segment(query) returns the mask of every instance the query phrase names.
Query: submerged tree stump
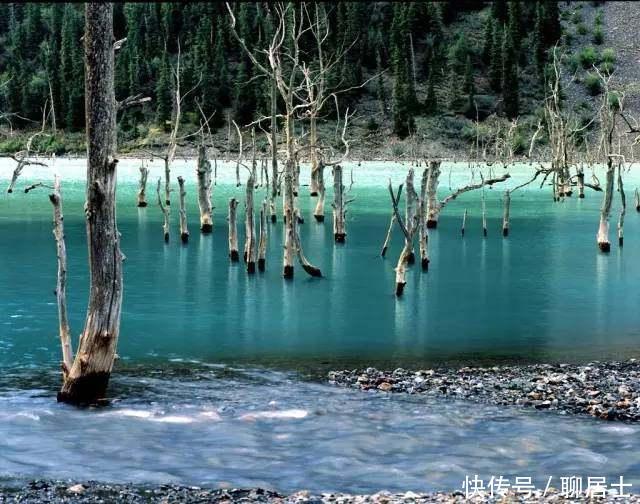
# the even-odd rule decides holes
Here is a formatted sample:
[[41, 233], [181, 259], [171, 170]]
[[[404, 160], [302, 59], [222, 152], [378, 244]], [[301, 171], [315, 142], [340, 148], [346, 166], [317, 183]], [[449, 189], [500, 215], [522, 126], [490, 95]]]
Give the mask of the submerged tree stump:
[[506, 190], [504, 194], [504, 201], [503, 199], [504, 205], [503, 212], [502, 233], [503, 237], [507, 237], [509, 235], [510, 219], [510, 204], [511, 200], [510, 191]]
[[146, 187], [149, 170], [143, 165], [139, 167], [140, 174], [139, 185], [139, 189], [137, 195], [137, 206], [142, 208], [148, 206], [146, 199]]
[[267, 202], [266, 200], [261, 204], [260, 215], [259, 237], [258, 250], [258, 269], [261, 273], [265, 271], [266, 259], [267, 235], [266, 225], [267, 207]]
[[163, 235], [165, 243], [168, 243], [170, 238], [170, 210], [163, 203], [161, 192], [161, 178], [158, 178], [157, 187], [157, 198], [158, 204], [163, 214]]
[[609, 220], [612, 203], [614, 183], [614, 174], [615, 168], [611, 157], [608, 157], [605, 183], [605, 187], [600, 214], [600, 219], [597, 236], [597, 244], [599, 249], [604, 253], [610, 252], [611, 247], [609, 239]]
[[182, 243], [184, 244], [188, 243], [189, 238], [189, 234], [187, 222], [186, 205], [186, 192], [184, 186], [184, 179], [181, 175], [177, 179], [179, 187], [179, 217], [180, 235]]
[[253, 171], [247, 180], [246, 187], [245, 214], [245, 246], [244, 253], [247, 269], [247, 273], [251, 274], [255, 273], [256, 261], [256, 242], [254, 220], [254, 187], [255, 183]]
[[236, 212], [238, 201], [234, 198], [229, 199], [228, 216], [228, 232], [229, 252], [230, 262], [239, 262], [238, 242], [237, 233], [237, 223]]
[[428, 172], [427, 191], [427, 228], [432, 229], [437, 228], [440, 211], [440, 204], [437, 198], [437, 191], [439, 183], [440, 169], [440, 161], [430, 161], [428, 165], [429, 173]]
[[200, 229], [202, 233], [211, 233], [213, 229], [211, 194], [211, 175], [212, 171], [211, 164], [207, 159], [206, 146], [200, 145], [198, 149], [198, 156], [196, 173], [198, 186], [198, 201], [200, 213]]

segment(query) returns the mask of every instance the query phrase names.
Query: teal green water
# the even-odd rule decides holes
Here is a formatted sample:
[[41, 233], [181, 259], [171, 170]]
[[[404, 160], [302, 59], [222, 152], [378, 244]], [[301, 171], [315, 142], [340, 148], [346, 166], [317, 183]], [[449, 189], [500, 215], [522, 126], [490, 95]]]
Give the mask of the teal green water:
[[[403, 299], [394, 298], [394, 266], [402, 244], [398, 232], [385, 261], [378, 256], [390, 215], [387, 178], [401, 182], [407, 167], [372, 163], [354, 167], [356, 201], [349, 208], [347, 245], [335, 247], [329, 222], [320, 226], [311, 219], [312, 202], [303, 189], [300, 202], [307, 220], [300, 230], [306, 253], [323, 271], [325, 278], [311, 279], [298, 270], [292, 283], [281, 279], [281, 222], [270, 228], [267, 272], [248, 278], [242, 265], [230, 265], [227, 258], [226, 201], [245, 190], [234, 186], [234, 169], [221, 167], [214, 194], [215, 228], [212, 236], [199, 236], [192, 163], [177, 163], [173, 175], [186, 175], [192, 239], [186, 247], [178, 242], [176, 209], [172, 213], [172, 243], [163, 244], [160, 211], [155, 205], [139, 210], [134, 206], [138, 163], [124, 160], [119, 163], [119, 223], [125, 262], [125, 290], [118, 364], [108, 391], [113, 401], [109, 408], [81, 410], [57, 403], [59, 348], [54, 290], [56, 269], [50, 205], [44, 190], [0, 196], [0, 488], [34, 478], [248, 487], [259, 486], [287, 492], [300, 490], [352, 492], [458, 490], [466, 476], [532, 477], [538, 489], [567, 475], [602, 476], [610, 483], [622, 477], [640, 487], [639, 426], [603, 423], [587, 418], [414, 396], [364, 393], [306, 380], [292, 368], [315, 371], [341, 365], [435, 365], [447, 362], [502, 360], [582, 360], [636, 355], [640, 320], [638, 301], [640, 215], [629, 209], [624, 250], [614, 245], [608, 257], [597, 252], [595, 242], [600, 194], [553, 204], [548, 190], [524, 190], [513, 194], [511, 236], [500, 236], [501, 190], [486, 190], [489, 236], [481, 237], [480, 193], [464, 195], [447, 207], [430, 239], [431, 267], [427, 275], [413, 267]], [[73, 334], [81, 332], [88, 289], [84, 213], [83, 160], [58, 160], [55, 167], [63, 176], [69, 277], [68, 298]], [[444, 170], [440, 194], [469, 181], [469, 173], [461, 166]], [[26, 171], [19, 185], [51, 179], [52, 167]], [[7, 181], [13, 163], [0, 160], [0, 189]], [[511, 186], [528, 176], [530, 167], [515, 168]], [[458, 234], [463, 209], [470, 211], [464, 239]], [[152, 167], [150, 187], [162, 170], [157, 162]], [[628, 187], [638, 183], [638, 176], [628, 176]]]
[[[235, 188], [233, 168], [219, 167], [219, 183], [214, 189], [214, 233], [210, 236], [199, 235], [192, 163], [178, 163], [173, 173], [186, 175], [191, 238], [187, 247], [178, 242], [177, 209], [172, 212], [173, 237], [169, 246], [162, 242], [160, 211], [155, 204], [154, 182], [162, 170], [158, 162], [151, 167], [148, 209], [134, 207], [138, 162], [124, 160], [119, 173], [118, 212], [125, 263], [125, 290], [119, 351], [123, 362], [171, 358], [196, 359], [207, 362], [234, 361], [329, 364], [383, 360], [406, 365], [485, 359], [532, 360], [578, 360], [635, 355], [639, 336], [638, 283], [640, 276], [640, 214], [628, 209], [624, 250], [614, 243], [610, 255], [600, 254], [594, 244], [601, 193], [587, 192], [587, 199], [553, 203], [549, 190], [527, 189], [514, 193], [511, 211], [511, 234], [506, 240], [500, 235], [501, 189], [486, 190], [489, 236], [481, 237], [480, 191], [463, 195], [444, 209], [439, 228], [430, 235], [431, 269], [425, 274], [415, 267], [410, 272], [404, 298], [394, 298], [394, 267], [402, 243], [397, 230], [386, 260], [378, 257], [391, 209], [386, 185], [389, 172], [397, 183], [404, 178], [407, 167], [370, 163], [354, 167], [354, 203], [349, 207], [347, 245], [333, 244], [330, 220], [320, 226], [311, 217], [313, 202], [303, 187], [300, 203], [307, 221], [300, 229], [307, 256], [324, 271], [324, 279], [310, 279], [298, 268], [293, 282], [281, 279], [282, 224], [270, 225], [267, 272], [248, 277], [241, 264], [230, 265], [227, 256], [226, 202], [231, 195], [243, 198], [244, 187]], [[6, 366], [57, 362], [59, 352], [54, 289], [56, 269], [49, 203], [44, 190], [0, 196], [0, 364]], [[49, 178], [53, 169], [62, 173], [69, 272], [68, 299], [73, 334], [80, 333], [86, 310], [87, 284], [86, 241], [82, 209], [84, 197], [82, 160], [56, 160], [57, 166], [25, 174], [22, 184]], [[465, 166], [444, 169], [439, 195], [470, 180]], [[532, 169], [521, 166], [513, 171], [512, 188]], [[466, 207], [469, 211], [466, 236], [460, 237], [461, 214]], [[626, 189], [630, 194], [636, 180], [630, 174]], [[611, 237], [615, 243], [616, 202]], [[245, 230], [239, 225], [241, 245]]]

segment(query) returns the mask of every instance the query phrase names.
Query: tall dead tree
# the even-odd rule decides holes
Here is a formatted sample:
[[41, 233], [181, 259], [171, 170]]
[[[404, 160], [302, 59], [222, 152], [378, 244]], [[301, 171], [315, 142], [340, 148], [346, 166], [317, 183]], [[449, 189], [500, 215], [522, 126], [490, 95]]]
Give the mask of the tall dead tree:
[[258, 253], [258, 269], [261, 273], [265, 271], [266, 258], [267, 236], [266, 224], [267, 212], [267, 200], [265, 199], [262, 204], [260, 210], [259, 232]]
[[425, 167], [422, 174], [420, 195], [418, 200], [417, 217], [418, 215], [419, 247], [421, 262], [421, 267], [423, 271], [428, 271], [429, 264], [428, 249], [428, 238], [427, 215], [427, 193], [429, 173], [428, 167]]
[[198, 201], [200, 213], [200, 229], [202, 233], [211, 233], [213, 229], [211, 194], [211, 164], [207, 158], [207, 153], [205, 145], [201, 144], [198, 149], [198, 156], [196, 173], [198, 186]]
[[405, 210], [405, 225], [407, 232], [405, 236], [405, 242], [404, 249], [402, 253], [406, 258], [406, 264], [413, 264], [415, 261], [415, 257], [413, 241], [418, 221], [417, 207], [418, 197], [414, 187], [414, 172], [413, 168], [410, 168], [406, 177], [405, 183], [406, 187]]
[[84, 330], [80, 338], [77, 354], [58, 394], [59, 401], [77, 404], [94, 403], [104, 398], [115, 358], [120, 326], [123, 281], [122, 276], [122, 255], [119, 245], [119, 234], [116, 223], [116, 171], [117, 161], [114, 157], [116, 146], [116, 102], [114, 92], [114, 60], [113, 3], [87, 3], [85, 7], [85, 94], [87, 159], [87, 199], [85, 207], [89, 248], [89, 263], [90, 287], [88, 307]]
[[148, 205], [146, 199], [146, 187], [149, 171], [149, 170], [146, 166], [145, 168], [144, 163], [139, 167], [140, 175], [139, 184], [139, 188], [137, 194], [137, 207], [145, 207]]
[[301, 59], [301, 39], [308, 30], [304, 24], [305, 19], [303, 11], [294, 4], [270, 3], [276, 14], [274, 33], [267, 48], [262, 53], [266, 55], [267, 63], [259, 61], [258, 56], [262, 52], [249, 48], [244, 39], [239, 36], [236, 30], [236, 20], [231, 5], [226, 4], [231, 19], [230, 25], [233, 35], [253, 64], [256, 70], [268, 78], [274, 80], [284, 106], [284, 140], [286, 153], [283, 184], [284, 193], [285, 239], [283, 257], [283, 277], [293, 279], [294, 267], [293, 260], [296, 255], [303, 269], [312, 276], [320, 276], [320, 270], [309, 263], [305, 258], [298, 235], [297, 220], [294, 198], [294, 183], [297, 161], [293, 123], [296, 113], [308, 108], [308, 103], [295, 103], [304, 87], [299, 78], [305, 66]]
[[431, 229], [437, 227], [440, 211], [440, 205], [437, 198], [437, 191], [439, 183], [440, 169], [440, 161], [433, 160], [428, 162], [427, 197], [427, 206], [426, 210], [427, 214], [427, 227]]
[[245, 240], [244, 257], [247, 268], [247, 273], [251, 274], [255, 273], [257, 249], [256, 244], [255, 222], [254, 213], [254, 203], [255, 171], [251, 169], [251, 173], [247, 180], [246, 187], [245, 212]]

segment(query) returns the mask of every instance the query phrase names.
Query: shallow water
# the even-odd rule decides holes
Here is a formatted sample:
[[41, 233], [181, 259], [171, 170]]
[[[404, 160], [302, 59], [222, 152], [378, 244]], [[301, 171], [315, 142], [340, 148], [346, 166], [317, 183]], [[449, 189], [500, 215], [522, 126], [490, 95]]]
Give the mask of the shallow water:
[[[178, 243], [177, 209], [172, 209], [172, 242], [164, 246], [153, 184], [163, 171], [159, 162], [152, 164], [148, 190], [149, 208], [135, 208], [138, 161], [122, 160], [119, 165], [118, 214], [125, 262], [125, 290], [118, 367], [109, 393], [118, 400], [109, 408], [97, 411], [77, 410], [54, 403], [59, 355], [55, 298], [55, 249], [51, 231], [51, 210], [46, 189], [0, 197], [0, 478], [39, 477], [270, 487], [285, 491], [307, 488], [315, 491], [444, 490], [458, 489], [465, 475], [533, 476], [542, 479], [575, 473], [587, 476], [624, 476], [640, 485], [639, 428], [539, 412], [340, 390], [301, 379], [294, 369], [316, 374], [332, 366], [377, 365], [428, 366], [445, 362], [573, 360], [638, 356], [639, 215], [628, 209], [624, 250], [614, 244], [608, 257], [597, 252], [595, 240], [601, 193], [553, 204], [549, 189], [527, 188], [512, 195], [511, 236], [501, 237], [502, 189], [485, 190], [490, 236], [482, 238], [479, 191], [465, 194], [448, 205], [430, 239], [431, 268], [427, 275], [412, 269], [403, 299], [394, 298], [394, 268], [402, 243], [398, 232], [385, 261], [378, 256], [390, 214], [387, 179], [401, 183], [407, 167], [366, 163], [354, 167], [354, 203], [349, 207], [347, 245], [333, 245], [328, 191], [327, 222], [321, 226], [312, 221], [312, 201], [303, 187], [300, 203], [307, 220], [300, 231], [307, 256], [322, 269], [325, 279], [310, 279], [298, 267], [293, 283], [281, 279], [281, 223], [271, 226], [266, 273], [248, 277], [242, 265], [228, 265], [225, 204], [232, 195], [243, 199], [244, 187], [236, 188], [234, 168], [220, 166], [214, 194], [214, 234], [202, 237], [198, 231], [193, 162], [177, 162], [172, 174], [186, 176], [191, 237], [188, 247]], [[84, 161], [58, 159], [51, 168], [27, 167], [18, 186], [49, 179], [54, 169], [62, 173], [68, 260], [68, 303], [73, 334], [80, 333], [85, 313], [87, 290], [86, 241], [82, 208], [84, 200]], [[471, 180], [465, 166], [444, 167], [439, 196]], [[512, 169], [511, 188], [530, 175], [531, 167]], [[1, 160], [0, 187], [3, 191], [14, 162]], [[636, 172], [627, 175], [628, 200], [640, 179]], [[469, 209], [465, 238], [459, 236], [463, 209]]]
[[162, 370], [148, 368], [114, 377], [112, 394], [124, 397], [106, 409], [86, 411], [56, 404], [52, 399], [57, 377], [54, 372], [42, 375], [37, 389], [30, 379], [19, 388], [3, 388], [0, 393], [0, 476], [45, 477], [150, 483], [177, 483], [205, 486], [266, 487], [285, 492], [307, 489], [314, 491], [374, 492], [379, 490], [450, 491], [460, 488], [465, 476], [478, 474], [484, 479], [501, 474], [512, 481], [517, 476], [529, 476], [542, 489], [551, 475], [557, 488], [563, 475], [604, 476], [612, 483], [622, 474], [626, 480], [640, 486], [640, 427], [517, 409], [432, 400], [406, 395], [392, 396], [341, 389], [298, 379], [295, 375], [262, 369], [243, 369], [187, 363], [165, 363]]

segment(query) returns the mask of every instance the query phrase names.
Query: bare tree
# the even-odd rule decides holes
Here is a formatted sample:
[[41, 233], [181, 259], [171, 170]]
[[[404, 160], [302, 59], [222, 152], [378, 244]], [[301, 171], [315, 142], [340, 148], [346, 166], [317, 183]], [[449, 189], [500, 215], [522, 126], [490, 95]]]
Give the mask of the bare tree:
[[187, 220], [186, 205], [185, 196], [186, 198], [186, 192], [184, 186], [185, 181], [183, 177], [179, 176], [177, 180], [179, 185], [179, 217], [180, 235], [182, 243], [184, 244], [188, 243], [189, 235]]
[[137, 207], [145, 207], [148, 205], [146, 199], [146, 187], [149, 171], [143, 162], [139, 168], [140, 174], [139, 185], [139, 189], [137, 195]]
[[113, 3], [90, 3], [85, 5], [85, 84], [88, 164], [87, 171], [87, 190], [86, 213], [89, 250], [90, 292], [86, 321], [76, 356], [58, 395], [58, 400], [71, 403], [93, 403], [104, 398], [114, 360], [119, 333], [122, 296], [122, 255], [119, 245], [119, 234], [116, 223], [116, 171], [117, 161], [114, 157], [116, 146], [116, 104], [114, 92], [114, 64]]
[[200, 229], [202, 233], [211, 233], [213, 229], [211, 193], [211, 164], [207, 158], [207, 153], [205, 145], [201, 144], [198, 149], [198, 156], [196, 173], [198, 184], [198, 201], [200, 213]]
[[163, 215], [163, 235], [165, 243], [168, 243], [170, 238], [170, 216], [169, 209], [163, 203], [161, 192], [161, 178], [158, 178], [156, 191], [158, 204], [161, 211]]
[[234, 198], [229, 199], [228, 216], [228, 223], [229, 229], [228, 233], [229, 249], [229, 255], [231, 262], [238, 262], [239, 260], [238, 246], [237, 229], [237, 209], [238, 201]]

